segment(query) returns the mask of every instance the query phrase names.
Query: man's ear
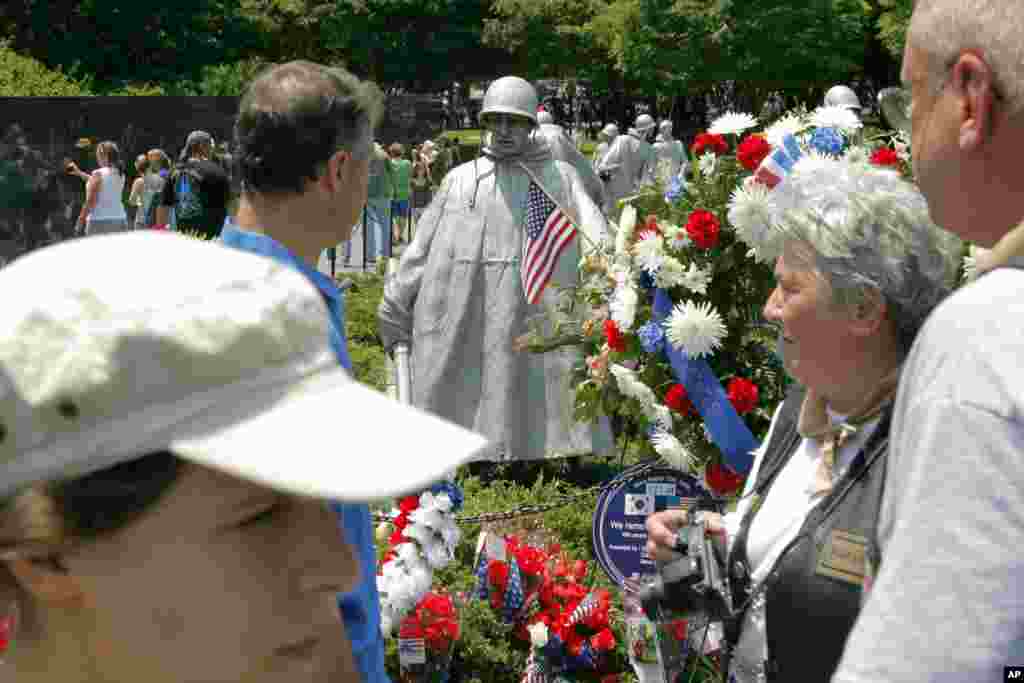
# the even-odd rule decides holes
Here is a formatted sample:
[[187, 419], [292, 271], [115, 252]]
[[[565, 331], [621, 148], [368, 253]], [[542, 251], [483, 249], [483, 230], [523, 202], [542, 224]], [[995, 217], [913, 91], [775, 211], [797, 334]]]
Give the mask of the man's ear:
[[26, 593], [42, 604], [54, 607], [74, 607], [82, 604], [83, 592], [77, 579], [69, 573], [58, 558], [28, 559], [17, 557], [3, 560], [11, 574]]
[[961, 123], [959, 136], [961, 149], [978, 148], [992, 136], [994, 122], [996, 94], [995, 76], [991, 68], [982, 56], [973, 52], [964, 52], [952, 67], [950, 76], [952, 88], [959, 101]]
[[855, 335], [866, 337], [876, 334], [882, 326], [887, 317], [888, 308], [884, 298], [877, 290], [869, 289], [864, 294], [863, 299], [854, 306], [851, 328]]

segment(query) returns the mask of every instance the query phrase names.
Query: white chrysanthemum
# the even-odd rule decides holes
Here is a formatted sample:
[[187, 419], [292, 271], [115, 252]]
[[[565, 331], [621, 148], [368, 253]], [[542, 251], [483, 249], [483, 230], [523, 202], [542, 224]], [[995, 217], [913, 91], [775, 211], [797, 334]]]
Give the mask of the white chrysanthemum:
[[461, 536], [461, 532], [457, 524], [453, 519], [449, 517], [445, 521], [439, 528], [435, 531], [440, 534], [444, 542], [449, 546], [453, 548], [459, 543]]
[[856, 114], [848, 108], [836, 106], [821, 106], [811, 113], [809, 120], [812, 126], [823, 128], [834, 128], [846, 134], [855, 132], [864, 126]]
[[695, 304], [690, 301], [684, 301], [675, 307], [670, 317], [663, 323], [666, 330], [666, 336], [675, 348], [684, 352], [691, 358], [698, 358], [710, 353], [720, 346], [721, 340], [726, 335], [726, 328], [719, 314], [709, 303]]
[[610, 373], [615, 377], [618, 386], [621, 393], [628, 398], [632, 398], [637, 400], [645, 410], [649, 410], [656, 400], [652, 391], [642, 382], [637, 378], [635, 372], [619, 364], [612, 364], [609, 368]]
[[628, 243], [634, 232], [637, 220], [637, 210], [632, 204], [628, 204], [622, 210], [616, 235], [615, 248], [615, 253], [618, 255], [627, 253]]
[[441, 569], [448, 565], [454, 558], [454, 554], [452, 548], [441, 542], [433, 542], [424, 547], [424, 554], [429, 565], [434, 569]]
[[698, 267], [695, 263], [691, 263], [683, 277], [682, 283], [686, 288], [695, 293], [703, 295], [707, 294], [707, 288], [711, 280], [711, 273]]
[[711, 152], [707, 152], [698, 159], [698, 168], [703, 177], [707, 179], [714, 175], [717, 168], [717, 156]]
[[629, 280], [617, 286], [609, 305], [611, 317], [618, 327], [620, 331], [625, 332], [632, 330], [635, 321], [639, 297], [636, 287]]
[[712, 134], [722, 135], [733, 134], [737, 135], [747, 130], [758, 126], [758, 120], [749, 114], [729, 111], [716, 119], [709, 128], [708, 132]]
[[650, 439], [651, 443], [656, 452], [676, 468], [683, 471], [689, 471], [693, 464], [693, 456], [679, 441], [676, 437], [667, 431], [656, 430]]
[[420, 523], [409, 523], [402, 532], [405, 537], [415, 541], [422, 547], [424, 547], [433, 541], [434, 533], [431, 528], [424, 524]]
[[632, 250], [636, 261], [640, 266], [644, 270], [650, 274], [654, 274], [661, 266], [665, 257], [663, 240], [661, 236], [653, 232], [645, 232], [641, 238], [633, 246]]
[[672, 420], [672, 413], [668, 407], [660, 404], [656, 404], [648, 411], [644, 415], [663, 431], [670, 431], [673, 425]]
[[850, 147], [843, 156], [843, 160], [852, 163], [869, 163], [870, 157], [868, 150], [862, 146], [856, 145]]
[[786, 135], [797, 135], [805, 130], [808, 126], [807, 121], [802, 117], [793, 113], [788, 113], [769, 127], [765, 132], [765, 136], [767, 141], [773, 148], [781, 146]]
[[740, 184], [733, 192], [729, 201], [727, 218], [736, 233], [737, 238], [749, 246], [760, 251], [770, 242], [772, 237], [773, 207], [769, 188], [758, 182]]
[[448, 493], [442, 492], [434, 496], [435, 507], [441, 512], [446, 514], [452, 512], [453, 504]]
[[414, 564], [420, 561], [419, 551], [416, 545], [412, 543], [405, 542], [396, 546], [395, 550], [398, 560], [403, 564], [409, 565]]
[[988, 254], [990, 250], [972, 245], [969, 249], [969, 253], [964, 258], [964, 268], [963, 281], [968, 282], [974, 280], [979, 274], [979, 260]]
[[669, 289], [684, 284], [685, 278], [687, 271], [680, 261], [667, 255], [654, 277], [656, 286], [663, 289]]
[[433, 505], [418, 508], [411, 513], [408, 518], [410, 522], [422, 525], [432, 530], [439, 528], [443, 521], [443, 514]]

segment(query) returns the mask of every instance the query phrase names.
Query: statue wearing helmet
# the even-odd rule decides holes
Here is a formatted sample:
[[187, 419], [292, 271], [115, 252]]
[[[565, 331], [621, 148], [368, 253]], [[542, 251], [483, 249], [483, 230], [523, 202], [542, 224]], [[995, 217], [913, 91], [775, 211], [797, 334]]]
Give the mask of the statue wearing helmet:
[[[519, 77], [505, 77], [493, 82], [486, 92], [480, 117], [486, 133], [480, 156], [453, 169], [444, 179], [430, 205], [419, 220], [414, 237], [387, 283], [378, 313], [380, 335], [389, 354], [400, 344], [411, 346], [411, 403], [486, 436], [491, 444], [477, 457], [498, 462], [611, 453], [614, 444], [607, 424], [579, 424], [572, 419], [572, 393], [565, 387], [573, 367], [584, 359], [578, 348], [537, 355], [517, 349], [515, 342], [538, 315], [555, 310], [566, 294], [561, 288], [579, 283], [577, 265], [588, 245], [607, 238], [607, 222], [573, 165], [555, 159], [546, 137], [537, 130], [537, 96], [533, 86]], [[577, 229], [560, 250], [551, 250], [549, 285], [528, 301], [526, 291], [534, 286], [523, 282], [527, 229], [539, 229], [528, 217], [544, 216], [554, 204]]]
[[673, 125], [670, 120], [663, 120], [659, 127], [659, 132], [654, 147], [656, 157], [655, 174], [658, 180], [666, 185], [672, 178], [684, 177], [687, 169], [687, 155], [682, 143], [672, 135]]
[[655, 164], [655, 155], [653, 147], [647, 141], [655, 129], [655, 123], [652, 117], [642, 113], [635, 121], [635, 125], [626, 135], [617, 137], [611, 144], [608, 151], [598, 164], [598, 171], [605, 184], [605, 211], [611, 218], [618, 214], [618, 201], [636, 193], [642, 185], [652, 181]]
[[598, 138], [599, 142], [594, 151], [592, 158], [592, 163], [596, 172], [601, 161], [610, 148], [610, 145], [619, 134], [618, 127], [613, 123], [608, 123], [598, 134]]
[[580, 176], [586, 191], [598, 207], [603, 206], [604, 198], [604, 185], [593, 167], [580, 152], [575, 142], [571, 140], [562, 127], [552, 123], [544, 123], [540, 112], [537, 117], [541, 122], [537, 129], [536, 136], [544, 140], [550, 149], [553, 159], [569, 163], [576, 169]]
[[862, 108], [859, 98], [853, 89], [845, 85], [835, 85], [827, 91], [823, 102], [824, 106], [831, 106], [847, 108], [859, 115]]

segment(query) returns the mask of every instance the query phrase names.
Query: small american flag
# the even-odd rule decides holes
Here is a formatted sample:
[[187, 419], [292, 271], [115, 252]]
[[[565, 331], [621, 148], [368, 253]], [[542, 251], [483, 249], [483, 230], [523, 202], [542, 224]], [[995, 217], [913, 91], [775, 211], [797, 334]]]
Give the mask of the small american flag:
[[531, 181], [528, 194], [526, 218], [526, 239], [524, 239], [521, 275], [523, 288], [528, 302], [537, 303], [550, 278], [552, 272], [562, 251], [576, 234], [576, 228], [569, 219], [544, 192], [535, 182]]

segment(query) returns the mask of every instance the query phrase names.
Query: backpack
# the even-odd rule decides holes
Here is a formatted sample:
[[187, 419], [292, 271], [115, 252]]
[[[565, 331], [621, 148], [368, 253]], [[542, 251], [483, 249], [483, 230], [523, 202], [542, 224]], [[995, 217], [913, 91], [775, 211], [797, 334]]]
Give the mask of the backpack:
[[185, 224], [202, 222], [205, 216], [205, 210], [200, 196], [199, 189], [200, 176], [193, 168], [185, 167], [178, 171], [174, 177], [176, 201], [174, 206], [177, 222]]

